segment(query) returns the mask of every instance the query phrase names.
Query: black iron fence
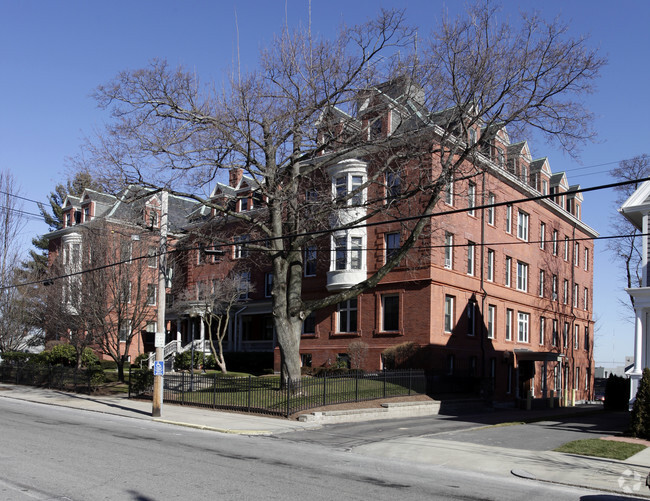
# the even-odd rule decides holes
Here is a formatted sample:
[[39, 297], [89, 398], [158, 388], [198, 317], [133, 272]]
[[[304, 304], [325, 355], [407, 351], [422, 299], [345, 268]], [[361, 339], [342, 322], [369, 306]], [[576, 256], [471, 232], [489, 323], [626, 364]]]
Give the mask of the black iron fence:
[[99, 383], [103, 382], [103, 371], [99, 369], [79, 369], [61, 366], [49, 366], [30, 364], [19, 365], [7, 364], [0, 364], [0, 382], [41, 387], [78, 392], [91, 393]]
[[[425, 394], [427, 382], [424, 371], [383, 371], [374, 373], [353, 372], [346, 374], [305, 377], [290, 387], [282, 387], [280, 378], [276, 376], [252, 377], [230, 377], [218, 375], [201, 375], [186, 373], [164, 375], [163, 401], [178, 404], [287, 416], [305, 410], [327, 405], [364, 401], [392, 397]], [[153, 389], [151, 383], [151, 371], [138, 374], [134, 369], [129, 380], [135, 383], [130, 387], [130, 395], [151, 398]], [[139, 386], [136, 381], [147, 381]]]

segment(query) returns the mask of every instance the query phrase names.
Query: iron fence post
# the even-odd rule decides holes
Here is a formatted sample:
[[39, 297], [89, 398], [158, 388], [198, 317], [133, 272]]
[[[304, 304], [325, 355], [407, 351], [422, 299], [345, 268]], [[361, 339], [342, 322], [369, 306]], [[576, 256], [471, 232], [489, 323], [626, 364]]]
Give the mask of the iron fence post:
[[185, 372], [182, 372], [181, 391], [181, 403], [184, 404], [185, 402]]
[[386, 380], [387, 376], [386, 374], [386, 370], [384, 370], [383, 373], [383, 398], [386, 398]]
[[322, 405], [325, 406], [326, 404], [326, 388], [327, 378], [328, 378], [327, 374], [324, 374], [323, 377], [323, 400]]
[[292, 383], [290, 379], [289, 379], [286, 386], [287, 390], [286, 397], [286, 406], [285, 417], [289, 417], [290, 397], [291, 387]]
[[355, 402], [358, 402], [359, 400], [359, 373], [360, 372], [356, 371], [355, 376]]
[[131, 390], [132, 372], [132, 368], [130, 364], [129, 366], [129, 376], [128, 393], [128, 397], [130, 400], [131, 396]]
[[409, 378], [408, 393], [409, 397], [411, 394], [412, 376], [412, 369], [409, 369]]
[[252, 377], [249, 373], [248, 380], [248, 387], [247, 404], [248, 412], [250, 412], [251, 404], [252, 381]]
[[216, 408], [216, 395], [217, 377], [217, 373], [213, 374], [213, 403], [212, 407], [215, 408]]

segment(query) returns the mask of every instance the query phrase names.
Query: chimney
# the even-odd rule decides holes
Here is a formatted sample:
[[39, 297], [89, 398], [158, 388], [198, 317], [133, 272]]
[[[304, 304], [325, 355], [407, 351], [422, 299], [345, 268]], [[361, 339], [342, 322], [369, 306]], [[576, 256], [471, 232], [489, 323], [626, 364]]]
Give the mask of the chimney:
[[243, 175], [243, 170], [240, 168], [232, 168], [229, 172], [229, 183], [230, 187], [234, 188], [238, 187], [242, 179]]

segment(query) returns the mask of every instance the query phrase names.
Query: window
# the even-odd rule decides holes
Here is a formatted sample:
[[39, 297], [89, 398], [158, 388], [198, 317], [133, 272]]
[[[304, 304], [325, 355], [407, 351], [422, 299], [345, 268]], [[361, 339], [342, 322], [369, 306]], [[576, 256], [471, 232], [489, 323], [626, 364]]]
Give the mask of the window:
[[468, 302], [466, 311], [467, 313], [467, 334], [470, 336], [474, 336], [475, 334], [476, 314], [475, 316], [476, 308], [476, 303], [472, 301]]
[[573, 307], [576, 308], [578, 307], [579, 299], [579, 285], [574, 283], [573, 298]]
[[84, 222], [87, 222], [91, 220], [90, 210], [90, 206], [86, 206], [83, 210], [84, 218]]
[[488, 196], [488, 205], [490, 205], [491, 206], [487, 208], [487, 223], [490, 225], [495, 225], [495, 212], [496, 208], [492, 206], [496, 203], [495, 200], [495, 196], [493, 193], [489, 193]]
[[249, 210], [250, 209], [249, 204], [249, 200], [248, 196], [244, 196], [246, 197], [240, 199], [240, 212], [245, 212]]
[[266, 273], [265, 276], [264, 289], [264, 293], [265, 297], [271, 297], [272, 295], [273, 283], [273, 273]]
[[585, 351], [589, 351], [590, 340], [589, 339], [589, 327], [587, 326], [585, 326], [584, 331], [584, 341], [583, 348]]
[[454, 313], [454, 307], [455, 297], [453, 296], [447, 295], [445, 296], [444, 319], [444, 331], [447, 333], [451, 333], [453, 329]]
[[353, 298], [338, 304], [338, 332], [342, 333], [355, 332], [357, 331], [357, 298]]
[[487, 337], [490, 339], [494, 339], [495, 335], [496, 309], [496, 305], [488, 305], [487, 333]]
[[579, 325], [574, 325], [574, 349], [577, 350], [579, 349]]
[[579, 388], [580, 380], [580, 367], [576, 367], [575, 370], [575, 377], [574, 388], [577, 389]]
[[447, 186], [445, 193], [445, 203], [448, 205], [453, 206], [454, 198], [454, 182], [452, 178]]
[[541, 269], [539, 271], [539, 293], [538, 293], [540, 297], [544, 297], [545, 283], [545, 271]]
[[453, 234], [446, 232], [445, 235], [445, 256], [444, 267], [448, 269], [453, 269]]
[[468, 187], [468, 208], [471, 210], [468, 210], [468, 214], [474, 217], [475, 213], [474, 207], [476, 206], [476, 186], [473, 182], [469, 182]]
[[401, 195], [401, 177], [399, 172], [390, 171], [386, 173], [386, 196], [388, 200], [396, 198]]
[[574, 253], [573, 257], [574, 261], [574, 266], [579, 266], [579, 244], [578, 242], [574, 242]]
[[512, 339], [512, 330], [513, 314], [513, 310], [511, 309], [507, 309], [506, 312], [505, 336], [506, 341], [511, 341]]
[[564, 241], [564, 260], [567, 261], [569, 260], [569, 237], [565, 236]]
[[132, 259], [132, 243], [129, 239], [129, 241], [122, 241], [120, 247], [120, 260], [123, 262], [130, 263]]
[[491, 282], [494, 281], [494, 262], [495, 254], [494, 250], [490, 249], [488, 249], [487, 256], [487, 280]]
[[556, 347], [557, 345], [558, 347], [558, 321], [555, 319], [553, 319], [552, 326], [552, 346]]
[[334, 253], [335, 261], [334, 265], [336, 270], [345, 270], [349, 269], [354, 270], [362, 269], [362, 247], [363, 241], [362, 237], [349, 237], [350, 243], [350, 250], [348, 253], [348, 235], [335, 238], [335, 251]]
[[235, 259], [247, 258], [249, 256], [249, 252], [248, 248], [246, 244], [249, 240], [249, 235], [241, 235], [243, 236], [238, 236], [234, 238], [235, 244], [233, 250]]
[[131, 333], [131, 325], [130, 320], [125, 320], [120, 323], [119, 332], [119, 341], [122, 342], [126, 342]]
[[540, 249], [544, 250], [545, 248], [546, 228], [546, 226], [544, 222], [540, 223], [540, 244], [539, 242]]
[[154, 247], [149, 247], [148, 249], [147, 256], [148, 254], [147, 264], [149, 268], [157, 268], [157, 249]]
[[530, 317], [528, 313], [518, 312], [518, 342], [529, 343], [529, 319]]
[[584, 270], [587, 271], [588, 271], [588, 264], [589, 250], [590, 249], [586, 248], [584, 250]]
[[567, 322], [564, 323], [563, 338], [563, 347], [566, 349], [568, 346], [569, 326], [569, 323]]
[[66, 220], [65, 218], [66, 223], [65, 227], [70, 227], [71, 225], [71, 213], [67, 213], [66, 216]]
[[382, 316], [382, 331], [386, 332], [393, 331], [399, 331], [399, 294], [388, 294], [381, 296]]
[[361, 188], [364, 182], [364, 178], [360, 175], [351, 174], [349, 175], [343, 175], [339, 176], [334, 179], [334, 186], [335, 198], [340, 201], [343, 201], [346, 197], [350, 196], [349, 200], [345, 204], [350, 205], [357, 206], [362, 204], [364, 200], [364, 192]]
[[588, 310], [588, 298], [589, 292], [587, 287], [585, 287], [583, 293], [583, 308], [584, 310]]
[[553, 230], [552, 239], [552, 252], [554, 256], [557, 256], [558, 252], [558, 234], [557, 230]]
[[539, 332], [539, 344], [544, 346], [545, 342], [545, 331], [546, 321], [545, 317], [540, 317]]
[[505, 263], [505, 286], [507, 287], [511, 287], [511, 274], [512, 262], [512, 258], [508, 256], [506, 256]]
[[317, 250], [316, 246], [309, 246], [305, 249], [304, 264], [304, 272], [305, 276], [315, 276], [316, 274], [317, 254]]
[[474, 128], [470, 128], [469, 131], [469, 145], [471, 146], [477, 143], [477, 134], [475, 129]]
[[497, 147], [496, 150], [497, 164], [501, 167], [503, 167], [505, 163], [505, 156], [503, 148]]
[[568, 281], [566, 278], [563, 282], [563, 304], [568, 304]]
[[528, 274], [528, 264], [518, 261], [517, 264], [517, 290], [527, 292]]
[[352, 270], [357, 270], [362, 268], [362, 237], [351, 237], [351, 260], [350, 264]]
[[156, 228], [158, 225], [158, 214], [156, 210], [150, 208], [149, 211], [149, 223], [151, 228]]
[[399, 251], [400, 247], [400, 233], [386, 233], [384, 239], [385, 237], [385, 262], [387, 262], [393, 258]]
[[554, 301], [558, 301], [558, 279], [557, 275], [553, 275], [552, 280], [552, 295], [551, 299]]
[[316, 313], [312, 312], [304, 319], [302, 327], [302, 335], [314, 335], [316, 332], [316, 319], [315, 314]]
[[250, 286], [251, 274], [250, 272], [241, 272], [238, 274], [239, 286], [239, 292], [240, 290], [239, 299], [244, 300], [248, 299], [250, 290]]
[[474, 274], [474, 265], [475, 249], [475, 245], [472, 241], [468, 242], [467, 253], [467, 274], [473, 276]]
[[509, 205], [506, 208], [506, 232], [508, 233], [512, 233], [512, 207], [513, 206]]
[[529, 215], [519, 209], [518, 214], [518, 218], [517, 237], [522, 240], [528, 241]]
[[146, 304], [150, 306], [154, 306], [156, 305], [157, 293], [157, 286], [154, 284], [148, 284], [147, 287], [147, 302]]
[[544, 195], [548, 195], [548, 181], [546, 180], [542, 180], [542, 189], [541, 193]]

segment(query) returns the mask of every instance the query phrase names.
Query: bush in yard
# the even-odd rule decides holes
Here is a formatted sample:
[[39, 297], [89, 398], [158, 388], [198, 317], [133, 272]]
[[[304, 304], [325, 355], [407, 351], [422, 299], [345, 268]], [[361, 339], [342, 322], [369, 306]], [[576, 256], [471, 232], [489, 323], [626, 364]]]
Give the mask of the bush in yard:
[[[184, 352], [176, 354], [174, 361], [174, 366], [175, 370], [190, 370], [191, 366], [192, 354], [191, 350], [189, 350]], [[195, 351], [194, 354], [194, 361], [193, 368], [195, 369], [200, 368], [203, 358], [203, 354]]]
[[137, 368], [148, 368], [143, 366], [147, 365], [146, 364], [150, 355], [148, 354], [150, 353], [142, 353], [135, 358], [131, 365], [134, 369]]
[[363, 341], [355, 340], [349, 344], [347, 349], [347, 353], [350, 358], [350, 365], [351, 369], [357, 370], [362, 369], [364, 365], [368, 355], [369, 345]]
[[414, 368], [413, 366], [414, 360], [420, 348], [415, 342], [406, 342], [389, 347], [382, 352], [383, 365], [385, 369], [399, 369]]
[[629, 404], [630, 388], [629, 379], [613, 375], [610, 375], [606, 383], [604, 408], [607, 410], [629, 410]]
[[132, 371], [129, 384], [132, 392], [136, 395], [142, 393], [147, 390], [153, 386], [154, 378], [153, 371], [145, 368], [146, 369], [138, 369]]
[[632, 411], [629, 431], [632, 436], [648, 440], [650, 437], [650, 369], [644, 368], [643, 372]]
[[2, 352], [2, 362], [7, 364], [16, 365], [21, 365], [30, 362], [34, 358], [39, 358], [33, 354], [29, 353], [12, 351]]

